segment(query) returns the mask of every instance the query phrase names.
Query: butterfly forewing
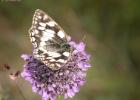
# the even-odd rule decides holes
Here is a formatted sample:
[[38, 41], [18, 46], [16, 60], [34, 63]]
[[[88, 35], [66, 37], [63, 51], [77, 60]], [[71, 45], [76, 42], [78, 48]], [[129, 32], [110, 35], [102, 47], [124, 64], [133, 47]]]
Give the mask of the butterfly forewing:
[[33, 17], [32, 25], [29, 31], [30, 37], [30, 39], [33, 45], [34, 49], [33, 53], [34, 57], [42, 62], [47, 66], [53, 70], [57, 70], [64, 66], [67, 62], [71, 54], [71, 47], [68, 43], [67, 38], [68, 37], [67, 35], [59, 25], [50, 17], [44, 12], [38, 9], [37, 9]]

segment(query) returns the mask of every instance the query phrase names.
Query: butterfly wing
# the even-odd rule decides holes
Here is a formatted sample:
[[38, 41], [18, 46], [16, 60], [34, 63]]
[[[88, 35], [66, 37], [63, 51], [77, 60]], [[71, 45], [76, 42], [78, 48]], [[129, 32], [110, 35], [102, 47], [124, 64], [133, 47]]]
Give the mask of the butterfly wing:
[[41, 10], [37, 9], [34, 14], [33, 19], [32, 25], [29, 31], [30, 37], [30, 39], [33, 45], [34, 49], [33, 54], [35, 58], [41, 61], [45, 64], [50, 68], [53, 70], [57, 70], [61, 68], [67, 62], [69, 57], [70, 57], [71, 50], [71, 46], [68, 44], [67, 40], [68, 36], [67, 35], [59, 25], [50, 17], [44, 12]]

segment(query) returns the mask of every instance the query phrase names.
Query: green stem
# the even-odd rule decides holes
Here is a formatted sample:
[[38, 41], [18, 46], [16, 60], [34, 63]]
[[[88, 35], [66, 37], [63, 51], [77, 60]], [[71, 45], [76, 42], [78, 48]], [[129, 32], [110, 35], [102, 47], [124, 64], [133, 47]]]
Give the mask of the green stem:
[[17, 83], [18, 82], [15, 82], [16, 84], [17, 89], [20, 95], [22, 96], [23, 100], [26, 100], [20, 88]]

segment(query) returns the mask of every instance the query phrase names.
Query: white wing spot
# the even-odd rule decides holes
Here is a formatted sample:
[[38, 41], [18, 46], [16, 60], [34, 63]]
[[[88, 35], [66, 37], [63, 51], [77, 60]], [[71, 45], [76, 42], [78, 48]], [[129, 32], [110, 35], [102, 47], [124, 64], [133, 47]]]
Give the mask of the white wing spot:
[[37, 17], [40, 19], [43, 17], [39, 16]]
[[42, 41], [46, 41], [51, 40], [54, 36], [54, 34], [46, 32], [47, 31], [43, 31], [43, 33], [41, 39]]
[[34, 32], [30, 32], [30, 35], [31, 37], [35, 35], [35, 33]]
[[36, 28], [34, 31], [37, 35], [39, 32]]
[[53, 57], [54, 58], [60, 57], [61, 55], [59, 53], [55, 52], [47, 52], [49, 56]]
[[68, 52], [64, 52], [63, 55], [67, 57], [69, 57], [70, 53]]
[[35, 40], [35, 38], [33, 37], [31, 37], [31, 41], [34, 42]]
[[58, 74], [61, 76], [64, 74], [62, 72]]
[[40, 44], [40, 46], [45, 46], [47, 44], [43, 41], [41, 41]]
[[45, 59], [53, 59], [53, 57], [48, 57]]
[[46, 25], [45, 23], [40, 22], [39, 24], [43, 27], [47, 26]]
[[54, 34], [55, 32], [53, 30], [47, 29], [44, 31], [50, 33]]
[[50, 64], [50, 66], [54, 67], [54, 64]]
[[46, 14], [43, 18], [44, 20], [48, 18], [48, 16]]
[[37, 24], [37, 21], [32, 22], [35, 24]]
[[57, 34], [60, 38], [64, 38], [65, 35], [63, 31], [59, 31]]
[[45, 47], [43, 46], [39, 46], [39, 49], [45, 53], [47, 52]]
[[55, 59], [51, 59], [48, 61], [53, 62], [55, 61]]
[[57, 62], [64, 63], [65, 63], [65, 60], [61, 59], [60, 59], [58, 60], [57, 61]]
[[57, 63], [55, 64], [59, 67], [61, 67], [61, 65]]
[[41, 41], [48, 41], [49, 39], [49, 38], [42, 36], [41, 39]]
[[55, 26], [55, 22], [53, 21], [51, 21], [47, 23], [46, 24], [52, 27]]
[[45, 30], [45, 27], [43, 27], [39, 26], [38, 29], [41, 30]]

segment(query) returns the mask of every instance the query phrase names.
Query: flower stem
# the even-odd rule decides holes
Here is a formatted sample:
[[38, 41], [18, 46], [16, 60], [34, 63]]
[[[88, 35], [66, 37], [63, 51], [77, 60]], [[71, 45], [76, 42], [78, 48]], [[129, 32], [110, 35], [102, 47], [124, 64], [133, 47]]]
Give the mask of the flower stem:
[[26, 100], [20, 88], [17, 83], [16, 81], [15, 84], [20, 95], [22, 96], [23, 100]]

